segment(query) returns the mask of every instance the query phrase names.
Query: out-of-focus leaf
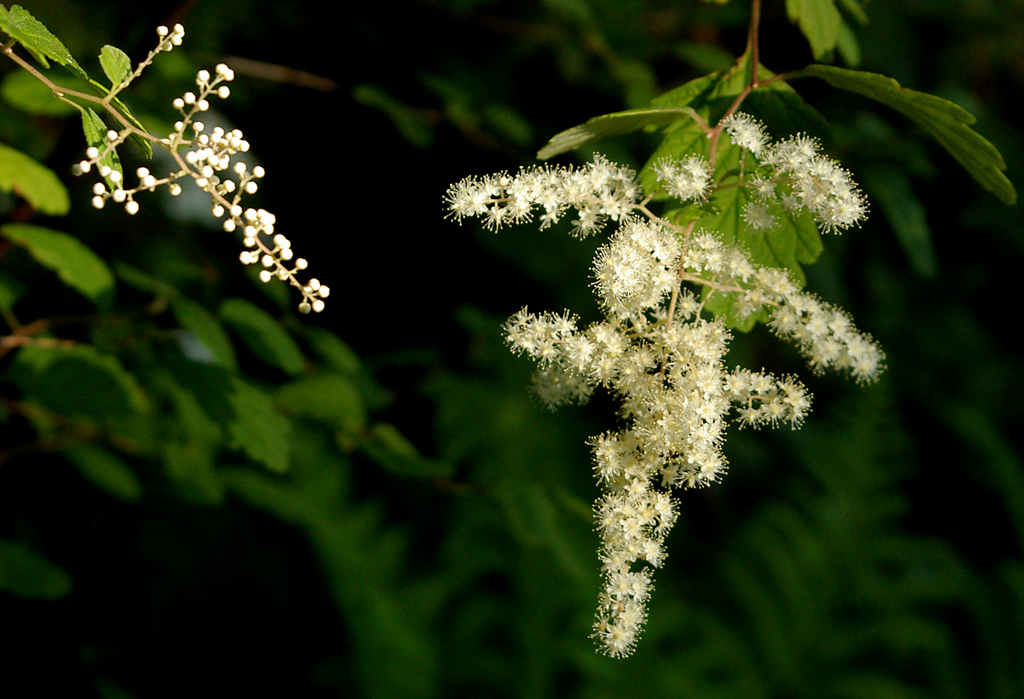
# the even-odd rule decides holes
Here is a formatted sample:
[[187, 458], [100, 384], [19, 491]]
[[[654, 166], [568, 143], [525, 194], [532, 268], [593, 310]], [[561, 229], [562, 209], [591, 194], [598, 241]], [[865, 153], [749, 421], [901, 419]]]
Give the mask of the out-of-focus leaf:
[[324, 329], [312, 326], [305, 329], [305, 336], [314, 352], [332, 368], [346, 374], [355, 374], [361, 370], [361, 364], [358, 356], [349, 345], [336, 335]]
[[454, 471], [452, 465], [446, 462], [426, 458], [420, 455], [413, 444], [405, 438], [397, 428], [388, 423], [377, 423], [371, 427], [366, 437], [361, 444], [363, 450], [383, 467], [397, 476], [421, 478], [441, 478], [450, 477]]
[[142, 484], [131, 469], [119, 458], [108, 450], [99, 446], [90, 444], [67, 449], [63, 453], [76, 467], [83, 477], [113, 497], [128, 502], [137, 502], [142, 499], [143, 491]]
[[23, 284], [16, 279], [4, 275], [0, 275], [0, 311], [4, 314], [9, 314], [13, 312], [13, 307], [19, 299], [25, 296], [27, 290]]
[[228, 398], [234, 413], [229, 425], [233, 448], [240, 448], [254, 461], [275, 472], [285, 472], [288, 467], [292, 428], [288, 419], [276, 411], [272, 398], [256, 387], [236, 377], [232, 377], [233, 392]]
[[359, 389], [351, 379], [341, 374], [331, 372], [325, 373], [309, 374], [283, 386], [277, 390], [275, 396], [282, 409], [293, 414], [307, 416], [334, 426], [344, 434], [355, 436], [365, 429], [367, 421], [366, 411]]
[[23, 542], [0, 539], [0, 591], [10, 592], [17, 596], [30, 599], [43, 599], [52, 600], [66, 596], [71, 590], [73, 582], [69, 574], [46, 557]]
[[869, 189], [893, 230], [899, 242], [915, 270], [924, 277], [933, 277], [938, 271], [938, 264], [924, 207], [913, 191], [909, 178], [903, 170], [886, 166], [876, 166], [862, 169], [859, 176], [864, 186]]
[[212, 354], [217, 363], [233, 371], [237, 369], [237, 362], [231, 342], [218, 319], [198, 303], [186, 297], [176, 295], [171, 304], [174, 315], [179, 324], [195, 335]]
[[1006, 165], [997, 148], [968, 126], [976, 121], [974, 116], [954, 103], [936, 96], [903, 88], [897, 81], [882, 75], [815, 64], [789, 75], [790, 79], [798, 77], [816, 77], [824, 80], [835, 87], [857, 93], [883, 103], [903, 113], [935, 138], [982, 186], [1007, 204], [1015, 203], [1017, 194], [1013, 186], [1005, 174]]
[[70, 210], [70, 201], [67, 190], [54, 172], [23, 153], [0, 143], [0, 189], [20, 195], [36, 209], [45, 214], [60, 216], [64, 215]]
[[405, 140], [411, 145], [418, 148], [429, 148], [433, 143], [434, 138], [432, 125], [425, 112], [400, 102], [377, 85], [361, 84], [353, 87], [352, 96], [355, 101], [364, 106], [378, 110], [388, 117]]
[[302, 371], [305, 361], [297, 345], [281, 324], [253, 303], [240, 299], [228, 299], [221, 305], [219, 314], [226, 324], [236, 332], [253, 352], [265, 362], [291, 375], [296, 375]]
[[65, 233], [27, 224], [8, 224], [0, 227], [0, 235], [27, 249], [34, 259], [42, 265], [54, 271], [63, 282], [91, 300], [102, 310], [108, 310], [113, 304], [114, 278], [106, 263], [76, 238]]
[[70, 347], [52, 348], [33, 346], [24, 347], [19, 350], [6, 373], [7, 378], [21, 389], [26, 399], [39, 402], [56, 413], [89, 417], [94, 419], [125, 418], [146, 407], [145, 397], [134, 376], [127, 372], [115, 356], [99, 354], [92, 346], [77, 345]]
[[0, 93], [8, 104], [27, 113], [61, 117], [76, 113], [77, 107], [55, 97], [50, 89], [28, 72], [19, 70], [12, 72], [5, 76], [0, 87]]
[[786, 0], [787, 11], [790, 21], [797, 23], [810, 44], [815, 60], [822, 60], [828, 57], [835, 48], [838, 38], [842, 18], [835, 5], [834, 0]]
[[212, 444], [200, 439], [191, 439], [187, 441], [167, 440], [163, 443], [162, 455], [164, 464], [168, 477], [176, 484], [178, 491], [185, 500], [192, 503], [206, 505], [218, 505], [224, 501], [224, 487], [216, 472], [214, 466], [215, 453]]

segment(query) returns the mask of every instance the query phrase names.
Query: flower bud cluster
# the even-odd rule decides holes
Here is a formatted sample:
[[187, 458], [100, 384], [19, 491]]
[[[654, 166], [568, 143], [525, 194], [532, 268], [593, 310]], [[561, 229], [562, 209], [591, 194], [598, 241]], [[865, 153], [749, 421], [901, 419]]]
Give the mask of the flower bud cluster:
[[[180, 181], [190, 178], [196, 187], [210, 195], [212, 216], [223, 220], [222, 227], [227, 232], [241, 234], [245, 249], [239, 256], [243, 264], [260, 264], [264, 268], [258, 275], [264, 283], [276, 278], [296, 287], [304, 297], [298, 308], [303, 313], [323, 311], [330, 289], [314, 278], [303, 284], [295, 275], [307, 267], [306, 259], [294, 258], [289, 239], [274, 230], [275, 216], [266, 210], [243, 206], [242, 196], [255, 194], [265, 173], [262, 166], [251, 167], [234, 156], [250, 151], [250, 144], [239, 129], [226, 130], [219, 126], [209, 129], [197, 117], [211, 108], [210, 98], [227, 99], [231, 89], [225, 84], [234, 80], [234, 73], [226, 64], [218, 64], [213, 73], [202, 69], [196, 74], [196, 91], [187, 91], [171, 103], [181, 116], [168, 138], [158, 139], [144, 135], [169, 150], [180, 168], [164, 177], [157, 177], [144, 167], [137, 168], [138, 185], [126, 187], [121, 171], [108, 164], [115, 149], [136, 131], [130, 127], [120, 131], [109, 131], [101, 148], [94, 146], [87, 149], [85, 158], [74, 167], [76, 174], [89, 172], [94, 166], [105, 181], [94, 184], [92, 205], [99, 210], [109, 201], [122, 205], [129, 215], [135, 215], [140, 209], [135, 195], [166, 185], [170, 194], [177, 197], [182, 191]], [[158, 53], [180, 45], [184, 32], [179, 24], [172, 29], [158, 27], [159, 45], [142, 64], [136, 74]]]
[[[591, 439], [595, 474], [603, 492], [595, 507], [603, 585], [593, 632], [605, 653], [619, 658], [632, 652], [646, 617], [653, 572], [666, 558], [664, 539], [678, 517], [672, 489], [706, 486], [718, 480], [727, 468], [722, 448], [729, 419], [744, 427], [801, 425], [812, 404], [806, 387], [796, 379], [724, 364], [731, 334], [722, 321], [701, 315], [709, 296], [724, 295], [741, 317], [759, 313], [778, 336], [794, 341], [816, 371], [831, 368], [846, 371], [859, 381], [872, 381], [882, 369], [884, 354], [870, 337], [856, 330], [847, 314], [800, 290], [784, 270], [754, 264], [744, 251], [691, 224], [680, 226], [650, 213], [633, 173], [599, 158], [580, 169], [544, 167], [463, 180], [449, 189], [446, 198], [449, 215], [459, 221], [468, 216], [481, 217], [490, 228], [530, 219], [535, 207], [542, 207], [541, 227], [552, 224], [570, 207], [580, 212], [573, 232], [585, 236], [609, 220], [619, 222], [616, 230], [594, 256], [593, 285], [605, 318], [582, 329], [572, 314], [532, 313], [523, 307], [503, 327], [510, 349], [537, 362], [533, 388], [549, 407], [587, 400], [597, 386], [617, 396], [624, 426]], [[731, 139], [761, 162], [742, 184], [754, 190], [753, 202], [764, 202], [765, 215], [785, 197], [791, 205], [810, 208], [825, 229], [842, 229], [864, 215], [864, 202], [845, 172], [816, 152], [816, 144], [803, 136], [770, 145], [759, 124], [741, 114], [725, 123]], [[704, 201], [714, 190], [708, 159], [693, 155], [656, 162], [652, 169], [663, 192], [682, 201]], [[683, 282], [699, 287], [700, 295], [684, 289]]]

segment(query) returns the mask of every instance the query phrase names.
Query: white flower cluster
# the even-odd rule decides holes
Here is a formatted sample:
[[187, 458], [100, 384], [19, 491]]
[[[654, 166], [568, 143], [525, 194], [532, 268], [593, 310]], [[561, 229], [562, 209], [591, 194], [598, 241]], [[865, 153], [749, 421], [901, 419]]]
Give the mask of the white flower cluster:
[[[195, 117], [209, 110], [212, 95], [224, 100], [230, 96], [230, 88], [225, 84], [234, 80], [234, 73], [226, 64], [218, 64], [213, 73], [201, 69], [196, 76], [197, 92], [188, 91], [172, 101], [172, 106], [182, 115], [167, 138], [154, 140], [171, 152], [180, 169], [161, 178], [152, 175], [147, 167], [139, 167], [136, 172], [139, 182], [135, 187], [126, 188], [120, 171], [105, 162], [114, 149], [138, 131], [130, 127], [119, 131], [109, 130], [103, 148], [91, 147], [86, 150], [86, 159], [76, 164], [75, 173], [87, 173], [96, 165], [98, 172], [111, 186], [99, 182], [94, 185], [92, 203], [95, 208], [102, 209], [108, 200], [123, 205], [128, 215], [135, 215], [140, 209], [135, 197], [141, 191], [151, 192], [165, 184], [173, 197], [183, 191], [178, 180], [189, 177], [197, 187], [211, 196], [213, 217], [223, 220], [223, 229], [227, 232], [240, 232], [245, 249], [238, 257], [243, 264], [261, 264], [264, 268], [258, 276], [264, 283], [276, 278], [300, 289], [303, 298], [298, 311], [305, 313], [322, 311], [331, 289], [314, 278], [303, 284], [297, 280], [296, 273], [307, 268], [306, 259], [294, 257], [289, 239], [274, 230], [275, 216], [266, 210], [242, 206], [242, 197], [258, 192], [258, 182], [265, 174], [264, 167], [256, 166], [250, 170], [245, 162], [232, 157], [249, 150], [250, 145], [238, 128], [228, 131], [218, 126], [207, 132], [206, 125]], [[180, 45], [185, 32], [181, 25], [175, 25], [172, 31], [162, 26], [157, 29], [160, 42], [136, 74], [159, 53]]]
[[[691, 224], [682, 227], [650, 213], [633, 173], [599, 157], [583, 168], [526, 168], [514, 177], [506, 173], [463, 180], [449, 189], [446, 200], [450, 217], [479, 216], [491, 227], [530, 219], [534, 207], [542, 207], [541, 226], [551, 225], [568, 207], [578, 210], [577, 234], [593, 233], [605, 220], [618, 221], [618, 228], [594, 256], [594, 285], [605, 319], [580, 329], [572, 314], [530, 313], [525, 307], [506, 322], [504, 329], [510, 348], [538, 362], [533, 385], [548, 406], [587, 400], [597, 386], [617, 396], [625, 426], [591, 440], [597, 479], [604, 492], [595, 505], [604, 586], [594, 628], [603, 650], [614, 657], [631, 653], [645, 620], [653, 570], [665, 561], [664, 539], [678, 515], [671, 488], [705, 486], [719, 479], [727, 467], [722, 448], [728, 416], [743, 426], [800, 425], [810, 409], [810, 395], [796, 378], [724, 366], [730, 333], [721, 320], [701, 317], [704, 305], [711, 294], [727, 295], [740, 316], [764, 312], [775, 334], [794, 341], [815, 370], [839, 368], [861, 381], [873, 380], [882, 369], [884, 355], [872, 339], [856, 330], [847, 314], [799, 290], [784, 270], [754, 264], [746, 254]], [[792, 196], [816, 213], [825, 228], [842, 228], [850, 216], [836, 212], [855, 201], [859, 219], [864, 205], [844, 170], [831, 169], [803, 137], [769, 146], [759, 125], [748, 118], [734, 118], [726, 124], [733, 141], [761, 158], [763, 172], [754, 173], [746, 184], [774, 196]], [[656, 162], [653, 170], [664, 193], [684, 201], [704, 201], [714, 190], [708, 159], [693, 155]], [[705, 290], [701, 297], [682, 288], [685, 281]], [[827, 205], [814, 195], [820, 190]]]
[[567, 208], [577, 209], [578, 217], [574, 223], [574, 232], [582, 237], [599, 230], [607, 219], [617, 220], [630, 211], [639, 199], [640, 187], [635, 175], [631, 170], [617, 166], [598, 155], [593, 162], [580, 169], [547, 166], [525, 168], [515, 177], [503, 173], [482, 177], [467, 177], [449, 188], [446, 198], [449, 216], [460, 222], [465, 217], [481, 217], [489, 228], [496, 230], [503, 224], [527, 222], [531, 219], [533, 206], [544, 208], [539, 224], [542, 229], [558, 221]]
[[745, 207], [744, 218], [749, 225], [758, 230], [770, 229], [777, 219], [773, 211], [795, 211], [804, 207], [812, 212], [818, 225], [826, 232], [842, 231], [858, 223], [867, 215], [866, 201], [854, 183], [849, 173], [834, 161], [818, 152], [819, 144], [815, 139], [802, 134], [770, 144], [762, 125], [747, 114], [737, 113], [726, 119], [725, 126], [734, 144], [751, 153], [759, 166], [747, 184], [751, 187], [753, 198]]

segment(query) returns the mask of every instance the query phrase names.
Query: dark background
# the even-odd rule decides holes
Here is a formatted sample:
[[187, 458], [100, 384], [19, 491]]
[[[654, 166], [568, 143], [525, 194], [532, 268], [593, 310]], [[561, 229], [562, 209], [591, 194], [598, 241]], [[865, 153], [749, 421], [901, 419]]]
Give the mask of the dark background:
[[[1021, 458], [1021, 366], [1015, 306], [1022, 248], [1020, 211], [985, 192], [942, 149], [894, 111], [809, 81], [793, 85], [833, 125], [826, 146], [860, 180], [873, 209], [864, 227], [825, 240], [826, 252], [807, 272], [811, 289], [848, 309], [888, 352], [888, 370], [880, 383], [866, 388], [803, 371], [793, 352], [761, 329], [737, 339], [729, 360], [805, 375], [816, 408], [801, 432], [732, 432], [725, 450], [733, 468], [720, 486], [680, 495], [683, 513], [669, 540], [670, 559], [657, 575], [647, 635], [634, 658], [616, 662], [594, 654], [587, 636], [597, 586], [596, 541], [584, 508], [596, 496], [584, 439], [615, 424], [610, 400], [548, 414], [528, 398], [528, 363], [505, 356], [497, 325], [521, 307], [576, 310], [587, 321], [597, 313], [586, 283], [593, 244], [527, 226], [495, 234], [444, 220], [443, 192], [459, 178], [527, 165], [550, 136], [599, 114], [645, 105], [655, 95], [727, 64], [746, 44], [747, 3], [628, 1], [320, 3], [201, 0], [183, 3], [33, 2], [25, 4], [94, 73], [99, 46], [111, 42], [139, 61], [152, 45], [157, 24], [183, 23], [182, 71], [165, 55], [125, 98], [135, 111], [164, 118], [197, 69], [239, 57], [267, 65], [242, 70], [220, 111], [244, 132], [267, 171], [260, 199], [332, 294], [324, 314], [310, 320], [339, 334], [361, 357], [393, 399], [381, 413], [425, 454], [455, 463], [457, 476], [446, 482], [406, 482], [365, 463], [351, 473], [350, 501], [375, 511], [380, 529], [406, 541], [387, 577], [367, 581], [398, 600], [431, 587], [437, 606], [413, 622], [405, 664], [366, 644], [377, 617], [334, 575], [318, 536], [236, 500], [207, 508], [156, 496], [140, 505], [117, 504], [47, 461], [42, 475], [30, 454], [0, 466], [0, 521], [7, 536], [29, 528], [76, 581], [71, 597], [49, 602], [0, 598], [7, 697], [65, 693], [108, 697], [284, 691], [294, 696], [543, 696], [901, 697], [1024, 697], [1024, 482]], [[1016, 99], [1024, 85], [1024, 11], [1018, 2], [869, 2], [869, 25], [855, 27], [862, 54], [859, 67], [957, 102], [979, 118], [975, 128], [1001, 151], [1018, 191], [1024, 151]], [[90, 182], [67, 175], [84, 148], [75, 121], [38, 118], [22, 141], [11, 124], [2, 137], [49, 164], [72, 189], [72, 216], [60, 224], [105, 257], [172, 270], [184, 258], [210, 300], [234, 292], [260, 297], [238, 266], [235, 240], [150, 207], [134, 218], [88, 207]], [[782, 3], [765, 2], [761, 59], [774, 72], [798, 69], [812, 60], [806, 40], [787, 20]], [[597, 144], [611, 158], [639, 167], [658, 140], [639, 133]], [[270, 66], [292, 70], [281, 80]]]

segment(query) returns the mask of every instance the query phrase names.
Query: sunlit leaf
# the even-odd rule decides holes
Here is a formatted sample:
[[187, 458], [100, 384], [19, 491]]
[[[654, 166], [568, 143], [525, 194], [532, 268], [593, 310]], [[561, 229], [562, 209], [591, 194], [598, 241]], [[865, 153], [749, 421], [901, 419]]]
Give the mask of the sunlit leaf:
[[87, 74], [74, 59], [66, 47], [40, 22], [21, 6], [13, 5], [9, 12], [0, 5], [0, 29], [22, 44], [42, 66], [48, 68], [47, 58], [52, 60], [65, 67], [79, 77], [88, 78]]
[[131, 62], [129, 57], [121, 50], [111, 45], [105, 45], [101, 50], [99, 57], [100, 64], [106, 76], [111, 82], [112, 86], [117, 87], [127, 79], [131, 73]]

